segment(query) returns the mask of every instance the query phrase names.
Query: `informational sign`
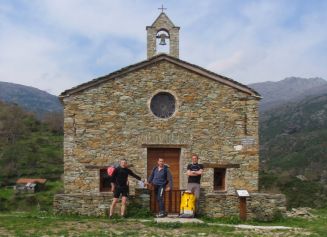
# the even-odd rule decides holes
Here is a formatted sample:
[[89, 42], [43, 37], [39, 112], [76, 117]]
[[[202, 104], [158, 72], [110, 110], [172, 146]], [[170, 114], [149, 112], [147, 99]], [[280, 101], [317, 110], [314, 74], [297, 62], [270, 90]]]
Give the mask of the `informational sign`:
[[248, 191], [246, 190], [236, 190], [236, 192], [239, 198], [240, 197], [250, 197], [250, 195]]

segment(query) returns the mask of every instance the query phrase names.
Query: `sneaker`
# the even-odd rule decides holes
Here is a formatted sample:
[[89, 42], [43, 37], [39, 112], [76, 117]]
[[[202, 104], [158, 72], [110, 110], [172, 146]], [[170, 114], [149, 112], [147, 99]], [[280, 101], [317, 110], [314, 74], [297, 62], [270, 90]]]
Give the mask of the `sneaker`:
[[156, 216], [159, 218], [162, 218], [167, 216], [167, 214], [165, 213], [160, 213]]

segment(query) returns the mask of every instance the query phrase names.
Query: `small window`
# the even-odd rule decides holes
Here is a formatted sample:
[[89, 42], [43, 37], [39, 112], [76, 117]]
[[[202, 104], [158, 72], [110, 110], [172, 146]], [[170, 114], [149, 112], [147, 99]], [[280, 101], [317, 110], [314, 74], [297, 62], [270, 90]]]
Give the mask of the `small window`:
[[224, 168], [215, 168], [214, 171], [214, 190], [217, 191], [225, 191], [226, 185], [225, 186], [225, 181], [226, 169]]
[[111, 191], [111, 180], [108, 175], [107, 173], [107, 169], [100, 169], [100, 192], [107, 192]]

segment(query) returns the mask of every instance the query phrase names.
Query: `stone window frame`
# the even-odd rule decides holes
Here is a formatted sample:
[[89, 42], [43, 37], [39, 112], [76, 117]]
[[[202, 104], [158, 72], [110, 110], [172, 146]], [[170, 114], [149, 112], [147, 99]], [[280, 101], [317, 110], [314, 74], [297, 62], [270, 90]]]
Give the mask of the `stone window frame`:
[[102, 193], [106, 193], [111, 192], [111, 182], [109, 187], [103, 187], [104, 181], [102, 180], [106, 179], [101, 175], [106, 172], [107, 172], [107, 169], [103, 168], [102, 168], [100, 169], [99, 170], [99, 192]]
[[[214, 168], [213, 171], [213, 191], [216, 192], [227, 192], [227, 184], [226, 180], [227, 176], [227, 168]], [[217, 179], [219, 174], [221, 181], [221, 185], [216, 184], [218, 183], [216, 179]]]
[[[180, 103], [179, 99], [178, 99], [177, 95], [174, 91], [165, 89], [159, 89], [155, 91], [151, 94], [151, 95], [147, 102], [147, 105], [149, 112], [153, 118], [154, 117], [157, 120], [162, 121], [166, 121], [171, 119], [175, 117], [177, 112], [178, 112], [179, 107]], [[170, 117], [166, 118], [162, 118], [158, 117], [152, 112], [151, 108], [151, 104], [152, 98], [156, 95], [160, 93], [169, 93], [174, 96], [175, 100], [175, 110], [173, 114]]]

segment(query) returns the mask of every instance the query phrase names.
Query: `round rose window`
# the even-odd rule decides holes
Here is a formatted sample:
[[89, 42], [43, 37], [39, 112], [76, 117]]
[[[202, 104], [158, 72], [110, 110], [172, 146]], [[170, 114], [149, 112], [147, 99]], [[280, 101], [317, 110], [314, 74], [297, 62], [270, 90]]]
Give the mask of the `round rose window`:
[[151, 101], [150, 106], [152, 113], [156, 116], [160, 118], [168, 118], [172, 116], [174, 114], [176, 106], [175, 107], [176, 101], [173, 95], [167, 92], [161, 92], [153, 96], [153, 97]]

